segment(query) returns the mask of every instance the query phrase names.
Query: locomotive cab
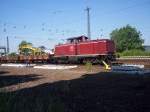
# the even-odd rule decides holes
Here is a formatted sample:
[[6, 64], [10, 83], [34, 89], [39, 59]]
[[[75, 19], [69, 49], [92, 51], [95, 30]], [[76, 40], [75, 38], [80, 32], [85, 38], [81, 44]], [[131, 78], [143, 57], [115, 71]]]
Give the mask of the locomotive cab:
[[85, 36], [79, 36], [81, 37], [77, 37], [69, 38], [67, 39], [67, 43], [73, 44], [71, 43], [77, 43], [84, 42], [89, 40], [89, 38]]

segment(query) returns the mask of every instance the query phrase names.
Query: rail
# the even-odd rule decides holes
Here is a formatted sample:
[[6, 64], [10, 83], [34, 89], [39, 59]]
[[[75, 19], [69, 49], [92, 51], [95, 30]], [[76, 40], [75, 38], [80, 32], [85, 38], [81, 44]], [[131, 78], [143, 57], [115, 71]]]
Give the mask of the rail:
[[146, 57], [138, 57], [132, 58], [134, 57], [131, 58], [127, 57], [129, 58], [125, 57], [127, 58], [116, 58], [116, 62], [119, 63], [132, 64], [139, 64], [146, 65], [150, 65], [150, 58]]

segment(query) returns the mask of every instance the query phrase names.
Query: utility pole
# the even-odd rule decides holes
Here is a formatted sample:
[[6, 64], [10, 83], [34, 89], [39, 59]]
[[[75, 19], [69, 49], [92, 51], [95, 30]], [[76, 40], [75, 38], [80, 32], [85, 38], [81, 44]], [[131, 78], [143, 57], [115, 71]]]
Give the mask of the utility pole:
[[87, 35], [90, 41], [91, 37], [90, 24], [90, 8], [88, 7], [86, 8], [87, 14]]
[[7, 54], [9, 54], [9, 39], [7, 35]]

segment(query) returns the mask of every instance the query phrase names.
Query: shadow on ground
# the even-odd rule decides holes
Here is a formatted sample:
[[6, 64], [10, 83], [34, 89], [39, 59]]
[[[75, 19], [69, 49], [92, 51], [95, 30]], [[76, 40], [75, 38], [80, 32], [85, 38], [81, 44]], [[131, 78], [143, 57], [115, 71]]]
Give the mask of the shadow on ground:
[[30, 81], [34, 81], [39, 79], [38, 75], [39, 77], [39, 75], [34, 74], [22, 75], [1, 75], [3, 74], [10, 73], [8, 72], [0, 72], [1, 76], [0, 74], [0, 88], [2, 88], [8, 86], [15, 85], [19, 83], [29, 82]]
[[36, 87], [28, 88], [8, 93], [0, 93], [0, 111], [10, 112], [67, 112], [149, 112], [150, 110], [150, 76], [134, 75], [124, 75], [105, 73], [98, 73], [96, 74], [87, 74], [77, 79], [65, 81], [61, 81], [52, 83], [48, 83], [37, 86]]
[[0, 71], [0, 75], [3, 75], [9, 73], [8, 71]]

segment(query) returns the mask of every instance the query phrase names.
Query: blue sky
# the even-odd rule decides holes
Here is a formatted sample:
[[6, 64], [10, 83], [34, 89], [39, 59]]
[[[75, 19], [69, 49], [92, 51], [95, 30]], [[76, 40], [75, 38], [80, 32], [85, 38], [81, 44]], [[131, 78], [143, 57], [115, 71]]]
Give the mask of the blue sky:
[[92, 39], [103, 38], [109, 38], [109, 33], [116, 28], [119, 28], [128, 24], [132, 25], [132, 26], [137, 28], [142, 33], [142, 37], [145, 41], [144, 45], [150, 45], [150, 0], [0, 0], [0, 46], [6, 46], [6, 38], [8, 35], [10, 42], [10, 51], [17, 51], [17, 47], [19, 43], [23, 40], [29, 41], [36, 47], [43, 45], [48, 48], [52, 48], [59, 42], [63, 42], [64, 39], [71, 37], [82, 35], [87, 35], [87, 30], [86, 25], [87, 25], [85, 9], [87, 5], [91, 8], [91, 34]]

